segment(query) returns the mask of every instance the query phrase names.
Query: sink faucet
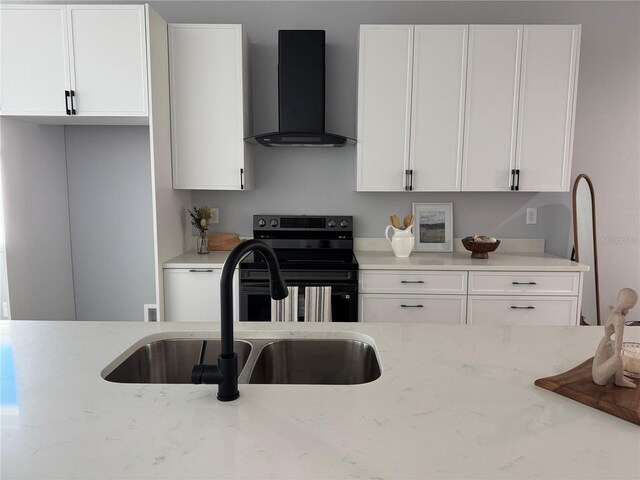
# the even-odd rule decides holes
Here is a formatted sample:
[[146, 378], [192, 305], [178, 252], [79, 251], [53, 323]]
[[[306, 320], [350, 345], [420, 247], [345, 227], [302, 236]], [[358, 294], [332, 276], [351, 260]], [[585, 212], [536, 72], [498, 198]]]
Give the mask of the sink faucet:
[[231, 251], [224, 265], [220, 281], [221, 301], [221, 352], [219, 356], [217, 365], [207, 365], [203, 364], [206, 347], [206, 339], [203, 343], [198, 364], [194, 365], [192, 372], [192, 383], [218, 384], [217, 398], [221, 401], [232, 401], [239, 397], [237, 378], [237, 356], [234, 350], [233, 319], [233, 276], [237, 265], [244, 255], [251, 251], [259, 252], [266, 260], [270, 276], [270, 294], [273, 299], [280, 300], [288, 297], [288, 290], [285, 282], [282, 278], [277, 258], [273, 249], [264, 242], [257, 240], [248, 240], [241, 243]]

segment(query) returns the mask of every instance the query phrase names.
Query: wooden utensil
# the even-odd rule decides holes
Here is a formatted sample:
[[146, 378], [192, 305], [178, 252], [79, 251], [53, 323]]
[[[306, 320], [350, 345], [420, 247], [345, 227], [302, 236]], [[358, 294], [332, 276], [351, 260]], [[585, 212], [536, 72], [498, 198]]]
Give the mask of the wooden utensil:
[[392, 225], [394, 227], [397, 229], [401, 229], [400, 222], [400, 221], [397, 215], [394, 214], [389, 217]]
[[403, 223], [404, 221], [404, 228], [406, 229], [410, 227], [413, 224], [414, 216], [413, 214], [407, 214], [404, 218]]

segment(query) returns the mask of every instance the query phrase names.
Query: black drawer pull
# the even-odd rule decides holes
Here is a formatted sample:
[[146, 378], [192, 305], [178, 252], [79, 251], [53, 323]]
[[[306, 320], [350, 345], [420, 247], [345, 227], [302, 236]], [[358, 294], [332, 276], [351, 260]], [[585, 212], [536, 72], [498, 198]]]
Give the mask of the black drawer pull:
[[402, 280], [401, 283], [406, 284], [424, 284], [425, 282], [421, 280], [413, 281]]
[[511, 283], [514, 285], [537, 285], [537, 283], [535, 282], [517, 282], [515, 281]]
[[416, 305], [409, 305], [401, 304], [401, 307], [404, 308], [424, 308], [424, 306], [420, 304]]
[[190, 269], [189, 272], [192, 273], [209, 273], [214, 271], [211, 269]]
[[512, 306], [509, 308], [514, 309], [526, 309], [531, 310], [536, 308], [533, 306]]

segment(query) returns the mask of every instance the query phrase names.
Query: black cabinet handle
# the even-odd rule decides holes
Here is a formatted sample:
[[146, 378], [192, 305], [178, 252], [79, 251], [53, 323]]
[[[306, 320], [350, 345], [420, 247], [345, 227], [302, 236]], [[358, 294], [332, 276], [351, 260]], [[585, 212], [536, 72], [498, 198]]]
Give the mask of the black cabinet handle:
[[409, 186], [409, 191], [412, 191], [413, 189], [413, 170], [409, 170], [409, 177], [410, 181]]
[[69, 90], [65, 90], [65, 105], [66, 113], [67, 115], [71, 115], [71, 110], [69, 106], [70, 92]]
[[515, 172], [516, 177], [515, 190], [518, 191], [519, 191], [520, 174], [520, 170], [518, 169], [516, 169]]
[[211, 269], [190, 269], [189, 272], [192, 273], [209, 273], [214, 271]]
[[515, 190], [515, 182], [516, 184], [515, 177], [516, 171], [517, 170], [513, 169], [511, 171], [511, 183], [510, 190], [513, 191]]
[[409, 191], [410, 189], [410, 179], [409, 174], [410, 176], [410, 170], [406, 169], [408, 170], [405, 170], [405, 191]]
[[406, 284], [424, 284], [424, 281], [420, 280], [415, 281], [411, 281], [401, 280], [401, 283]]
[[424, 306], [420, 304], [416, 305], [409, 305], [401, 304], [401, 307], [404, 308], [424, 308]]
[[240, 184], [241, 190], [244, 190], [244, 170], [242, 167], [240, 170], [240, 174], [241, 186]]
[[526, 309], [531, 310], [536, 308], [533, 306], [512, 306], [509, 308], [514, 309]]
[[75, 102], [75, 91], [73, 90], [70, 91], [71, 105], [71, 113], [72, 115], [76, 115]]
[[515, 281], [511, 283], [514, 285], [537, 285], [537, 283], [535, 282], [517, 282]]

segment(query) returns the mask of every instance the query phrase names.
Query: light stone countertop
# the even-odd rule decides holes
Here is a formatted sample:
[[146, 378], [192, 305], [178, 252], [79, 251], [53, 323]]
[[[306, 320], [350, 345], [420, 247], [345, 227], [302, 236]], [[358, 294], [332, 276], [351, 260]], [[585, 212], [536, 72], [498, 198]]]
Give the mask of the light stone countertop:
[[[16, 370], [18, 407], [1, 410], [1, 478], [6, 479], [61, 479], [332, 478], [617, 478], [640, 478], [640, 427], [535, 386], [533, 380], [568, 370], [593, 355], [603, 330], [597, 327], [516, 327], [401, 324], [236, 324], [236, 338], [275, 336], [367, 336], [374, 340], [382, 366], [382, 376], [372, 383], [350, 386], [240, 385], [240, 400], [223, 404], [215, 399], [216, 386], [115, 384], [102, 380], [100, 372], [151, 334], [157, 338], [198, 336], [217, 330], [216, 324], [165, 323], [0, 321], [3, 348], [12, 351]], [[640, 340], [640, 328], [626, 328], [626, 340]]]
[[358, 261], [360, 270], [377, 269], [423, 270], [508, 271], [544, 271], [548, 272], [559, 271], [563, 272], [572, 271], [576, 272], [589, 270], [589, 266], [544, 253], [489, 253], [489, 259], [471, 259], [471, 252], [432, 253], [413, 252], [409, 257], [403, 258], [395, 257], [391, 251], [365, 251], [357, 250], [355, 254]]
[[[407, 258], [396, 258], [391, 251], [370, 251], [356, 250], [355, 254], [358, 261], [360, 270], [377, 269], [423, 270], [467, 270], [496, 271], [589, 271], [589, 266], [544, 253], [490, 253], [487, 260], [472, 259], [469, 252], [437, 253], [428, 253], [414, 252]], [[222, 268], [230, 251], [213, 251], [206, 255], [200, 255], [193, 251], [189, 251], [164, 263], [162, 268]]]
[[210, 251], [209, 254], [197, 254], [195, 250], [191, 250], [167, 261], [163, 263], [163, 269], [174, 268], [212, 268], [221, 269], [223, 266], [230, 252], [231, 251]]

